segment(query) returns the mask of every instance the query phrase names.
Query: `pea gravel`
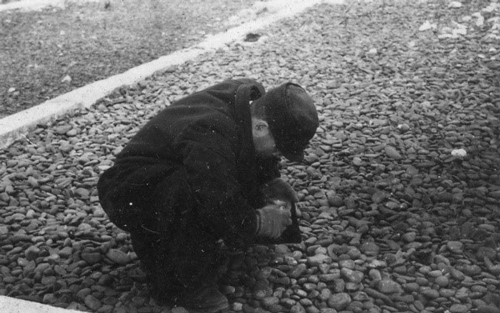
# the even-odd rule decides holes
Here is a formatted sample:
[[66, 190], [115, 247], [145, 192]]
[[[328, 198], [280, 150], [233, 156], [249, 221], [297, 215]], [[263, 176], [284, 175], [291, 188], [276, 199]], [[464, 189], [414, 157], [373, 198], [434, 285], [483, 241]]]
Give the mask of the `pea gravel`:
[[[94, 312], [186, 312], [183, 308], [159, 307], [150, 297], [128, 235], [111, 224], [100, 207], [95, 186], [100, 174], [112, 165], [115, 156], [135, 132], [158, 111], [180, 97], [230, 77], [253, 77], [269, 88], [290, 79], [304, 86], [317, 102], [321, 125], [308, 150], [304, 164], [283, 162], [284, 176], [299, 194], [301, 223], [304, 240], [302, 244], [253, 247], [243, 255], [235, 255], [228, 274], [221, 280], [221, 290], [230, 298], [230, 312], [305, 312], [309, 313], [362, 312], [500, 312], [500, 147], [500, 90], [497, 68], [499, 43], [494, 25], [499, 10], [481, 11], [488, 3], [471, 1], [452, 9], [447, 2], [374, 2], [366, 4], [352, 3], [344, 6], [322, 5], [263, 30], [256, 42], [236, 43], [159, 74], [133, 86], [122, 88], [96, 105], [50, 124], [39, 125], [33, 132], [0, 153], [0, 294], [57, 306]], [[466, 33], [453, 38], [457, 23], [465, 26]], [[426, 21], [436, 28], [418, 30]], [[478, 13], [486, 19], [482, 26], [477, 26]]]

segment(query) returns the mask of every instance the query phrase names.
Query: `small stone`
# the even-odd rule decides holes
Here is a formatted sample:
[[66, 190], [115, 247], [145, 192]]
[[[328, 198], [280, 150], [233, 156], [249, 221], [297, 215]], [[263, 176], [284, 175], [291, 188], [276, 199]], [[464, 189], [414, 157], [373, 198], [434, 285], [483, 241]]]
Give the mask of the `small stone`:
[[355, 301], [369, 301], [370, 299], [370, 298], [365, 292], [361, 291], [358, 291], [353, 294], [352, 299]]
[[280, 301], [280, 303], [286, 307], [290, 308], [297, 303], [297, 301], [293, 299], [289, 298], [282, 298]]
[[320, 281], [325, 282], [331, 282], [340, 277], [339, 276], [339, 275], [331, 273], [320, 274], [319, 277]]
[[238, 302], [234, 302], [233, 304], [232, 302], [231, 309], [234, 311], [239, 312], [237, 311], [242, 311], [243, 305], [242, 303]]
[[278, 254], [286, 254], [290, 252], [290, 250], [287, 246], [283, 244], [280, 244], [275, 247], [275, 252]]
[[355, 260], [349, 259], [338, 260], [339, 266], [341, 268], [354, 269], [356, 265], [354, 261]]
[[59, 126], [55, 128], [55, 132], [60, 135], [64, 135], [65, 134], [70, 130], [72, 129], [72, 126], [70, 125], [61, 125], [63, 126]]
[[111, 249], [106, 253], [106, 257], [108, 258], [115, 263], [122, 265], [124, 265], [130, 262], [131, 260], [129, 255], [122, 251], [118, 249]]
[[95, 264], [101, 261], [102, 257], [100, 253], [96, 252], [82, 252], [81, 254], [81, 258], [85, 261], [90, 264]]
[[455, 280], [461, 281], [465, 279], [465, 274], [461, 271], [452, 267], [450, 267], [450, 273]]
[[221, 292], [225, 295], [234, 294], [234, 293], [236, 290], [234, 286], [226, 285], [228, 286], [223, 286], [221, 290]]
[[80, 196], [78, 197], [83, 198], [85, 199], [89, 197], [90, 195], [90, 191], [84, 188], [77, 188], [75, 191], [75, 195]]
[[352, 163], [356, 166], [361, 166], [363, 163], [361, 159], [362, 158], [356, 157], [354, 157]]
[[334, 207], [340, 207], [344, 205], [344, 202], [342, 198], [338, 194], [337, 196], [334, 192], [330, 192], [328, 193], [327, 194], [327, 198], [329, 205], [333, 206]]
[[[72, 78], [68, 75], [66, 75], [61, 81], [61, 83], [70, 83], [72, 80]], [[63, 34], [61, 30], [61, 33], [63, 36], [64, 32]]]
[[341, 271], [341, 275], [348, 281], [354, 283], [360, 283], [362, 282], [364, 278], [364, 274], [362, 272], [356, 271], [346, 268], [342, 268]]
[[307, 260], [308, 264], [312, 266], [317, 266], [324, 263], [331, 263], [332, 261], [332, 259], [328, 256], [323, 254], [319, 254], [311, 257], [308, 257]]
[[5, 225], [0, 225], [0, 236], [7, 235], [9, 232], [9, 230], [7, 226]]
[[54, 272], [58, 274], [59, 276], [63, 276], [67, 274], [67, 272], [65, 268], [65, 267], [59, 265], [55, 265], [54, 268]]
[[408, 283], [404, 285], [404, 289], [410, 293], [413, 292], [417, 292], [420, 288], [420, 286], [416, 283], [415, 283], [412, 282]]
[[102, 305], [100, 301], [92, 295], [87, 295], [84, 300], [85, 305], [93, 311], [97, 311]]
[[414, 232], [410, 232], [403, 234], [402, 239], [407, 242], [410, 243], [410, 242], [414, 242], [416, 238], [416, 233]]
[[301, 263], [289, 273], [289, 277], [292, 278], [298, 278], [304, 274], [307, 270], [307, 268], [306, 264]]
[[432, 270], [434, 271], [429, 271], [427, 274], [432, 277], [436, 278], [442, 276], [442, 274], [443, 274], [441, 270]]
[[360, 247], [361, 252], [369, 256], [375, 256], [379, 254], [380, 248], [376, 243], [372, 242], [364, 242]]
[[479, 224], [477, 227], [481, 229], [485, 230], [489, 232], [496, 232], [496, 228], [495, 225], [486, 223], [482, 223], [484, 224]]
[[279, 303], [280, 301], [281, 300], [277, 297], [271, 296], [273, 297], [266, 297], [261, 300], [262, 305], [265, 307], [270, 307]]
[[326, 288], [325, 288], [321, 290], [319, 295], [318, 296], [319, 299], [323, 301], [327, 301], [330, 297], [332, 295], [332, 291], [330, 289]]
[[434, 201], [438, 203], [444, 202], [449, 203], [453, 201], [453, 194], [448, 192], [441, 192], [434, 196]]
[[469, 292], [470, 292], [467, 288], [463, 287], [459, 289], [458, 289], [455, 294], [455, 298], [459, 299], [457, 300], [462, 300], [469, 299]]
[[385, 147], [385, 151], [388, 157], [395, 159], [400, 159], [401, 157], [401, 156], [397, 150], [393, 147], [388, 145]]
[[25, 250], [25, 254], [26, 258], [28, 261], [35, 260], [38, 256], [40, 252], [40, 250], [38, 247], [34, 246], [31, 246]]
[[443, 288], [439, 290], [439, 293], [441, 297], [448, 298], [453, 297], [455, 294], [455, 290], [451, 289]]
[[58, 255], [63, 258], [67, 258], [71, 256], [73, 251], [72, 247], [66, 246], [58, 252]]
[[500, 200], [500, 190], [495, 190], [497, 191], [493, 191], [489, 192], [489, 196], [498, 200]]
[[497, 253], [495, 249], [490, 247], [480, 247], [476, 253], [477, 258], [480, 260], [484, 260], [485, 257], [487, 257], [490, 259], [496, 259], [497, 255]]
[[328, 300], [327, 303], [329, 307], [337, 310], [338, 311], [344, 310], [351, 302], [351, 296], [347, 293], [338, 293], [331, 295]]
[[119, 242], [125, 241], [128, 237], [128, 234], [126, 233], [121, 232], [116, 235], [116, 241]]
[[380, 191], [376, 191], [371, 197], [372, 201], [377, 204], [382, 202], [382, 201], [386, 199], [387, 196], [385, 192]]
[[290, 285], [291, 281], [290, 277], [280, 277], [275, 280], [276, 285], [277, 284], [280, 284], [286, 286]]
[[496, 307], [497, 306], [487, 305], [481, 305], [477, 307], [475, 312], [478, 313], [500, 313], [500, 308]]
[[56, 282], [57, 278], [54, 276], [44, 276], [43, 278], [42, 276], [41, 283], [44, 285], [48, 286], [52, 285]]
[[374, 281], [378, 281], [382, 280], [382, 275], [380, 271], [376, 269], [370, 269], [369, 274], [370, 278]]
[[443, 275], [444, 276], [440, 276], [435, 279], [435, 283], [441, 287], [445, 287], [448, 286], [449, 282], [449, 281], [448, 277]]
[[373, 260], [369, 263], [366, 265], [370, 268], [382, 268], [387, 266], [387, 262], [382, 260], [378, 260], [377, 259]]
[[452, 313], [462, 313], [469, 312], [470, 308], [469, 306], [462, 304], [454, 303], [456, 304], [451, 305], [450, 309], [449, 307], [449, 312]]
[[388, 279], [382, 279], [382, 280], [378, 282], [378, 289], [381, 293], [385, 294], [400, 293], [402, 290], [401, 286], [396, 282], [392, 280]]
[[21, 231], [19, 231], [15, 233], [10, 237], [11, 242], [14, 244], [16, 244], [22, 241], [31, 241], [31, 239], [32, 237], [28, 235]]
[[77, 230], [83, 233], [88, 233], [92, 232], [92, 226], [87, 223], [81, 223], [80, 225], [79, 223]]
[[465, 265], [463, 269], [463, 271], [466, 275], [470, 276], [474, 276], [479, 274], [482, 272], [481, 268], [477, 265], [475, 264], [471, 264], [473, 265]]
[[410, 128], [410, 126], [408, 124], [404, 123], [403, 124], [399, 124], [397, 127], [401, 132], [405, 132], [409, 130]]
[[293, 305], [290, 310], [290, 313], [306, 313], [306, 312], [305, 308], [300, 304], [298, 303], [294, 305]]
[[60, 256], [57, 254], [52, 254], [46, 258], [46, 261], [51, 264], [58, 264], [60, 261]]
[[424, 289], [422, 292], [422, 294], [426, 297], [431, 299], [435, 299], [439, 297], [439, 291], [434, 289]]
[[69, 137], [73, 137], [77, 135], [78, 133], [77, 129], [74, 128], [72, 129], [67, 132], [66, 133], [67, 136]]
[[52, 293], [48, 293], [43, 296], [43, 300], [42, 300], [44, 304], [52, 304], [56, 302], [57, 301], [57, 297]]
[[463, 248], [463, 243], [459, 241], [448, 241], [447, 243], [447, 247], [450, 252], [455, 253], [461, 253]]

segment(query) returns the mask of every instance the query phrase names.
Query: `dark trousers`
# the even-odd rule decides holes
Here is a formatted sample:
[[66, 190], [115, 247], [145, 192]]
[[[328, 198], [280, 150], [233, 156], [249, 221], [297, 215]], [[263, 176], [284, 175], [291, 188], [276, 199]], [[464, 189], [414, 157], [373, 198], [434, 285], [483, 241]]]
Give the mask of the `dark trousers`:
[[178, 227], [178, 234], [163, 238], [159, 235], [148, 230], [131, 232], [132, 245], [148, 275], [150, 285], [154, 297], [162, 301], [172, 301], [186, 293], [190, 293], [200, 287], [215, 283], [226, 261], [226, 257], [223, 249], [217, 241], [195, 227], [188, 226], [183, 229]]
[[[214, 284], [227, 259], [226, 255], [219, 240], [200, 226], [196, 212], [196, 205], [182, 170], [172, 173], [164, 184], [170, 187], [164, 191], [168, 193], [168, 203], [152, 207], [150, 211], [143, 212], [137, 220], [129, 221], [128, 225], [135, 225], [130, 230], [133, 247], [148, 275], [154, 298], [164, 302], [171, 302], [187, 293], [206, 285]], [[133, 215], [136, 220], [138, 215]]]

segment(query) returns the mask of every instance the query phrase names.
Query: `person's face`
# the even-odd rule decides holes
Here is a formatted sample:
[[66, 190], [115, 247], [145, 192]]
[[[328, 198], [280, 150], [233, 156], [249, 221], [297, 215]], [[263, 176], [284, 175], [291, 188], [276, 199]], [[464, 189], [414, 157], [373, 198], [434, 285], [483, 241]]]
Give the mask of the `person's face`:
[[280, 156], [279, 152], [276, 147], [276, 143], [271, 133], [270, 134], [269, 126], [267, 122], [261, 119], [256, 118], [252, 118], [252, 131], [253, 141], [255, 149], [257, 156], [265, 158], [269, 158], [275, 156]]

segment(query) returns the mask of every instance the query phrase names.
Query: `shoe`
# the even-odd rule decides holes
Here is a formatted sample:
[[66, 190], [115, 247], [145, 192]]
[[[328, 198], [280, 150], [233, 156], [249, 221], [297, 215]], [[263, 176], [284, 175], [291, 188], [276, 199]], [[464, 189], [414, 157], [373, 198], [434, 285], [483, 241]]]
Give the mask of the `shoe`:
[[215, 313], [227, 309], [229, 306], [228, 300], [223, 294], [219, 292], [218, 288], [215, 284], [204, 287], [198, 289], [191, 292], [186, 292], [184, 296], [179, 297], [176, 301], [176, 305], [183, 307], [192, 313]]

